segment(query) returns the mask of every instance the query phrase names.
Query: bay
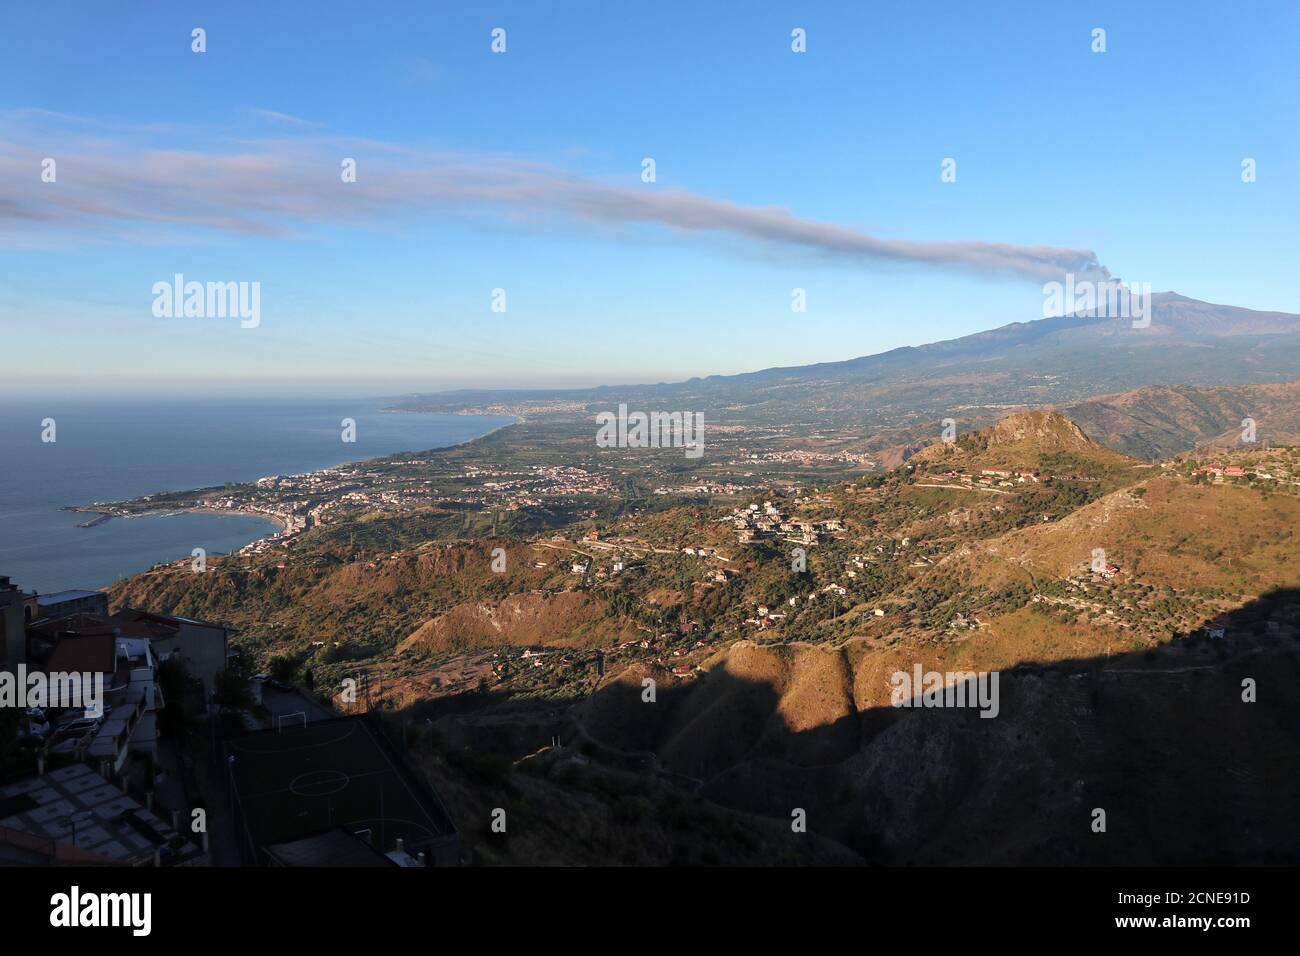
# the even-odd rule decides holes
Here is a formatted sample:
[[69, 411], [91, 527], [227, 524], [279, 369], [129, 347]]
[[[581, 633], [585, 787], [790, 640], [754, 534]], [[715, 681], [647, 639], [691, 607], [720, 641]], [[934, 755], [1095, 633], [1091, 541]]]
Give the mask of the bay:
[[[162, 562], [189, 556], [195, 546], [212, 554], [227, 553], [277, 530], [274, 522], [250, 516], [186, 513], [111, 519], [88, 529], [76, 527], [96, 515], [60, 510], [66, 507], [250, 480], [274, 474], [294, 474], [395, 453], [446, 447], [476, 438], [512, 422], [512, 418], [384, 412], [388, 399], [187, 399], [167, 402], [118, 399], [100, 402], [5, 400], [0, 405], [0, 572], [25, 590], [45, 593], [72, 588], [98, 588]], [[343, 443], [341, 421], [348, 417], [356, 422], [356, 443]], [[43, 420], [54, 419], [56, 441], [42, 442]]]

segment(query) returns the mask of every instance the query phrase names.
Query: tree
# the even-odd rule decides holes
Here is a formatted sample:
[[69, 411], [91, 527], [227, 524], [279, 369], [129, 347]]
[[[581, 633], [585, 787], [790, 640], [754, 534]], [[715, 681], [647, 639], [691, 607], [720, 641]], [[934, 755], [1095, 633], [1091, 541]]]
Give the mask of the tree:
[[292, 682], [301, 663], [296, 658], [287, 654], [281, 654], [271, 659], [268, 666], [269, 676], [275, 679], [288, 683]]
[[242, 655], [228, 660], [226, 669], [217, 674], [214, 701], [222, 713], [236, 713], [253, 707], [254, 701], [249, 684], [252, 676], [250, 665]]

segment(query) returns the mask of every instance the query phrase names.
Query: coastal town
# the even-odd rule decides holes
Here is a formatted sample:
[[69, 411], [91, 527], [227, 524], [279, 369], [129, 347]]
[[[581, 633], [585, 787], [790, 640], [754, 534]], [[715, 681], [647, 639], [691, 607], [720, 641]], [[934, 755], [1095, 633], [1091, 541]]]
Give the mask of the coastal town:
[[[823, 484], [873, 468], [871, 456], [853, 452], [828, 453], [800, 446], [796, 437], [766, 429], [720, 426], [709, 455], [697, 463], [660, 453], [612, 455], [596, 445], [588, 418], [565, 418], [557, 407], [547, 406], [536, 439], [526, 430], [513, 442], [509, 440], [522, 423], [483, 439], [452, 448], [406, 454], [189, 491], [156, 492], [125, 501], [72, 504], [68, 509], [88, 514], [84, 527], [119, 518], [193, 511], [240, 514], [272, 521], [278, 530], [245, 546], [240, 553], [249, 555], [288, 545], [307, 532], [336, 524], [341, 517], [366, 514], [395, 516], [420, 512], [443, 516], [450, 529], [470, 515], [488, 515], [491, 528], [521, 519], [532, 529], [565, 524], [577, 517], [608, 518], [624, 510], [658, 510], [680, 501], [719, 502], [757, 496], [787, 495], [800, 483]], [[835, 528], [792, 525], [784, 516], [763, 512], [748, 529], [737, 525], [743, 540], [760, 540], [770, 531], [809, 543]], [[764, 434], [761, 451], [754, 446], [759, 431]]]
[[441, 475], [452, 490], [440, 491], [434, 480], [424, 476], [424, 469], [432, 464], [428, 459], [413, 459], [383, 470], [352, 465], [340, 466], [302, 474], [264, 477], [248, 484], [180, 493], [153, 494], [119, 503], [100, 502], [71, 510], [95, 512], [99, 520], [184, 511], [219, 512], [266, 518], [279, 524], [280, 530], [245, 547], [242, 553], [258, 553], [268, 548], [287, 544], [304, 531], [330, 523], [339, 516], [370, 513], [395, 514], [436, 507], [459, 507], [510, 512], [560, 500], [614, 495], [615, 489], [608, 477], [573, 466], [539, 465], [520, 471], [473, 465], [454, 475]]

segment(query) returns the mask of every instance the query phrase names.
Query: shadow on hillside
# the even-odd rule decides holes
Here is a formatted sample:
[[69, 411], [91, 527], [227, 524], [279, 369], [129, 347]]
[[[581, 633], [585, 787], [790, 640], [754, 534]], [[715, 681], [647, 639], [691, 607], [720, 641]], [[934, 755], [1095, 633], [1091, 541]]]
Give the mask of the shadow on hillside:
[[[782, 699], [774, 685], [732, 675], [723, 664], [696, 678], [675, 682], [659, 670], [652, 704], [634, 667], [587, 698], [548, 707], [512, 707], [501, 694], [483, 693], [410, 708], [402, 718], [436, 721], [447, 748], [519, 759], [559, 739], [565, 748], [602, 767], [657, 776], [685, 794], [736, 810], [789, 822], [796, 808], [806, 811], [809, 831], [836, 841], [871, 862], [897, 864], [1191, 865], [1196, 864], [1296, 864], [1300, 857], [1300, 590], [1273, 591], [1219, 619], [1226, 636], [1214, 641], [1202, 632], [1151, 650], [1104, 657], [1023, 663], [998, 675], [998, 716], [984, 719], [975, 707], [928, 707], [914, 695], [909, 706], [844, 712], [811, 729], [793, 730], [785, 715], [796, 707], [816, 711], [819, 701]], [[829, 690], [824, 699], [828, 714], [839, 706]]]

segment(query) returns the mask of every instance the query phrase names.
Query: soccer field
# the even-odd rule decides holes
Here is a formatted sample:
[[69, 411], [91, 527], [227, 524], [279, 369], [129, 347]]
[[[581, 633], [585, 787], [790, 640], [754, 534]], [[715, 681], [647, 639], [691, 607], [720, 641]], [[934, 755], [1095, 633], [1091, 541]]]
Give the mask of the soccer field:
[[249, 853], [261, 863], [260, 847], [341, 826], [354, 833], [366, 833], [375, 847], [388, 852], [400, 837], [409, 851], [415, 853], [455, 832], [436, 798], [400, 767], [398, 759], [360, 716], [344, 718], [259, 732], [229, 739], [226, 746], [237, 815], [241, 818], [241, 837]]

